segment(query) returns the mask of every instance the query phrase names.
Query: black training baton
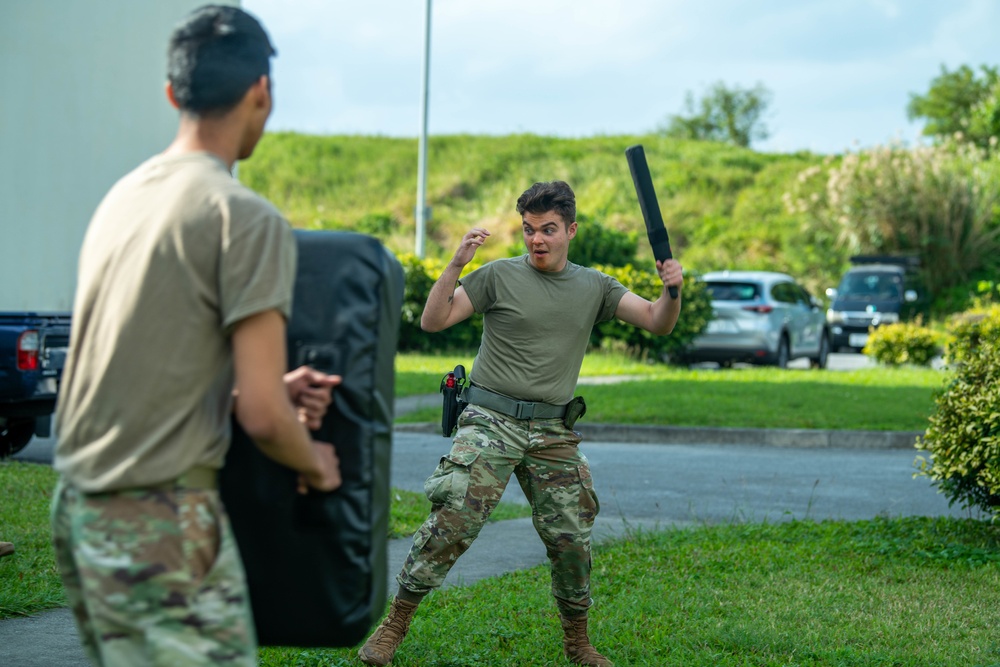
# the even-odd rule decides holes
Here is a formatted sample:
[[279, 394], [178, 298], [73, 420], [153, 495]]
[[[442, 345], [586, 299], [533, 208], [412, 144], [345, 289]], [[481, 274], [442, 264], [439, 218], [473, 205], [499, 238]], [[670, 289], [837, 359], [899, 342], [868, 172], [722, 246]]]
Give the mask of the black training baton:
[[[647, 236], [656, 260], [663, 261], [672, 258], [668, 234], [665, 228], [661, 213], [656, 196], [642, 145], [635, 145], [626, 149], [625, 153], [639, 201], [640, 207], [646, 226]], [[676, 286], [669, 286], [669, 295], [676, 299], [678, 294]]]

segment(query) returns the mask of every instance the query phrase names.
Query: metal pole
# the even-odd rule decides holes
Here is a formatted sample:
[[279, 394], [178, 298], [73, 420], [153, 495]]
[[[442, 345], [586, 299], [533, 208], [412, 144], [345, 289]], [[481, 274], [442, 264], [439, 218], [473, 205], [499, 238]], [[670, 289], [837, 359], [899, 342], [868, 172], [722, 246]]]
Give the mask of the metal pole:
[[416, 215], [416, 246], [415, 252], [418, 258], [425, 258], [425, 248], [426, 224], [429, 215], [429, 209], [426, 204], [427, 133], [428, 117], [430, 43], [431, 23], [431, 0], [426, 0], [425, 35], [423, 66], [423, 76], [421, 118], [421, 131], [418, 147], [418, 177]]

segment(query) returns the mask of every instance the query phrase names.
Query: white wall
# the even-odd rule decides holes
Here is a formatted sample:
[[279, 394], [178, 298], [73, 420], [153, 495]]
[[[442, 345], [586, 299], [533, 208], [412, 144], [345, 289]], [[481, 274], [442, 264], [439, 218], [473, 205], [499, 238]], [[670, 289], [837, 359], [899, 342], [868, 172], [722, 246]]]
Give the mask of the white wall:
[[166, 48], [169, 33], [178, 20], [205, 0], [3, 0], [0, 10], [0, 180], [0, 311], [70, 311], [75, 287], [77, 256], [89, 218], [106, 191], [117, 179], [171, 142], [176, 126], [176, 113], [165, 98]]

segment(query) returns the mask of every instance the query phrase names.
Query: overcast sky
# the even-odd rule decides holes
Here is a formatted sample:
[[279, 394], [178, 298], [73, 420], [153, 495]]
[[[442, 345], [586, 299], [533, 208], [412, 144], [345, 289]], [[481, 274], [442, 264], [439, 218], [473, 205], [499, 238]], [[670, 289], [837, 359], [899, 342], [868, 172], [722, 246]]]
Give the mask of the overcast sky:
[[[772, 136], [755, 147], [767, 151], [836, 153], [899, 139], [912, 144], [919, 139], [919, 125], [907, 120], [905, 109], [911, 93], [924, 93], [942, 66], [1000, 64], [1000, 1], [982, 0], [432, 0], [429, 134], [503, 134], [523, 132], [570, 137], [600, 134], [636, 134], [655, 130], [670, 114], [682, 112], [686, 92], [699, 95], [715, 82], [748, 88], [760, 82], [774, 94], [766, 122]], [[263, 20], [279, 52], [274, 65], [276, 107], [268, 129], [327, 134], [373, 134], [415, 137], [419, 135], [425, 0], [243, 0], [242, 6]]]

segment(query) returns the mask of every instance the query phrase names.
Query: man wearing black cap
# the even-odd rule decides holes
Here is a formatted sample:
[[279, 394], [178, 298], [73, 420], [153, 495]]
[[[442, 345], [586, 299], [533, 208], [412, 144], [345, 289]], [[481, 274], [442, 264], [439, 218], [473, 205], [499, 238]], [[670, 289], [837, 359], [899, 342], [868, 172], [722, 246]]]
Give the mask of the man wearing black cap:
[[91, 219], [81, 251], [71, 344], [57, 411], [58, 443], [54, 466], [62, 474], [53, 504], [53, 533], [57, 560], [82, 641], [90, 659], [100, 665], [256, 665], [256, 642], [242, 565], [215, 482], [230, 442], [229, 421], [232, 412], [266, 455], [300, 472], [300, 489], [333, 490], [341, 484], [337, 459], [331, 445], [312, 441], [306, 426], [317, 427], [339, 378], [304, 369], [285, 375], [285, 328], [290, 309], [296, 258], [291, 228], [274, 207], [231, 178], [233, 164], [252, 155], [272, 107], [269, 63], [274, 50], [259, 21], [236, 7], [208, 5], [190, 14], [175, 29], [169, 42], [167, 97], [180, 112], [178, 133], [168, 148], [121, 179], [106, 196]]

